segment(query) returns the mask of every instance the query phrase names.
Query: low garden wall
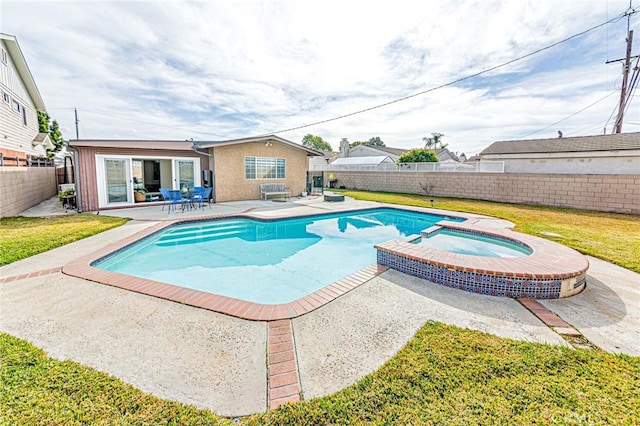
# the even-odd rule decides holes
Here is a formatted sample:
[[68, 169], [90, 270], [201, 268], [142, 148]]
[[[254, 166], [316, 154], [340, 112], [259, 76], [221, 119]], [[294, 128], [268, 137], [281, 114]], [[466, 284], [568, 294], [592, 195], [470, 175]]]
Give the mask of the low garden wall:
[[471, 173], [423, 172], [394, 172], [332, 171], [324, 173], [325, 179], [336, 179], [335, 185], [351, 189], [374, 191], [423, 194], [430, 196], [462, 198], [521, 204], [557, 206], [608, 212], [640, 214], [640, 173], [635, 175], [544, 174]]
[[53, 167], [0, 167], [0, 218], [14, 216], [56, 195], [57, 194], [56, 179], [56, 169]]

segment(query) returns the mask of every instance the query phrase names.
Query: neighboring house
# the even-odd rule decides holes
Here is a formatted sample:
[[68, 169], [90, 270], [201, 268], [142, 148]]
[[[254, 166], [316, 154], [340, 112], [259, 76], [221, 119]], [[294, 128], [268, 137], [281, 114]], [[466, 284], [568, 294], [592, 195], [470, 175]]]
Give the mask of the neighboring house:
[[356, 157], [387, 156], [392, 159], [393, 162], [397, 162], [398, 158], [404, 153], [408, 151], [407, 149], [394, 148], [382, 146], [373, 146], [360, 144], [353, 147], [349, 148], [347, 158]]
[[339, 158], [334, 161], [330, 164], [331, 168], [337, 167], [358, 166], [376, 166], [382, 164], [393, 164], [397, 163], [389, 156], [384, 155], [380, 156], [369, 156], [355, 157]]
[[213, 142], [121, 140], [69, 140], [69, 149], [76, 152], [77, 175], [80, 209], [86, 211], [131, 206], [134, 202], [134, 190], [143, 187], [152, 195], [156, 195], [161, 187], [171, 189], [180, 189], [184, 187], [208, 186], [213, 188], [213, 200], [219, 202], [260, 198], [259, 183], [284, 183], [294, 196], [306, 190], [307, 157], [321, 155], [320, 153], [277, 136], [266, 136], [226, 141]]
[[327, 165], [337, 158], [339, 157], [339, 153], [335, 152], [327, 151], [329, 152], [322, 152], [323, 156], [313, 156], [308, 158], [309, 162], [308, 168], [312, 171], [315, 170], [325, 170], [327, 167]]
[[2, 157], [2, 164], [6, 166], [15, 165], [27, 165], [32, 158], [46, 157], [46, 148], [54, 147], [49, 140], [48, 133], [39, 133], [37, 112], [47, 112], [44, 103], [15, 36], [0, 33], [0, 153]]
[[621, 133], [606, 135], [570, 137], [530, 140], [502, 141], [495, 142], [480, 153], [481, 161], [504, 161], [504, 173], [546, 173], [569, 174], [640, 174], [640, 133]]
[[[341, 158], [364, 157], [372, 157], [387, 156], [397, 163], [398, 160], [401, 155], [409, 151], [409, 149], [387, 147], [385, 146], [374, 146], [361, 144], [353, 147], [348, 147], [348, 141], [344, 140], [341, 143]], [[450, 160], [459, 161], [456, 155], [452, 152], [445, 148], [434, 149], [438, 161], [443, 161]]]
[[453, 161], [458, 162], [461, 160], [456, 156], [456, 154], [450, 151], [446, 148], [439, 148], [434, 150], [439, 162], [449, 161]]

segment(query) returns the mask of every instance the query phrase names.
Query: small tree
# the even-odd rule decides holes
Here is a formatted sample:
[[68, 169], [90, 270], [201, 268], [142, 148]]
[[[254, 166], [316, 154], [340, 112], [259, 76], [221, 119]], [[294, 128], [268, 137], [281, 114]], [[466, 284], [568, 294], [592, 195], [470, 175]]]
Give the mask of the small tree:
[[328, 142], [324, 141], [322, 137], [318, 136], [315, 136], [311, 134], [308, 134], [303, 137], [302, 141], [302, 145], [320, 151], [332, 151], [332, 146]]
[[38, 111], [38, 118], [39, 132], [49, 134], [49, 139], [55, 147], [47, 150], [47, 157], [52, 158], [56, 152], [61, 151], [65, 144], [61, 133], [59, 129], [59, 125], [57, 120], [53, 120], [50, 124], [50, 116], [46, 113]]
[[350, 143], [350, 147], [354, 147], [359, 145], [376, 146], [385, 146], [385, 143], [380, 139], [381, 138], [377, 136], [371, 138], [367, 141], [355, 141], [352, 143]]
[[434, 188], [435, 188], [435, 185], [431, 179], [427, 178], [424, 183], [418, 183], [421, 189], [425, 194], [428, 197], [430, 197]]
[[415, 148], [401, 155], [398, 159], [398, 163], [407, 163], [430, 162], [438, 162], [438, 159], [433, 150], [424, 148]]
[[369, 139], [369, 141], [365, 144], [372, 146], [385, 146], [385, 143], [380, 139], [381, 138], [377, 136]]

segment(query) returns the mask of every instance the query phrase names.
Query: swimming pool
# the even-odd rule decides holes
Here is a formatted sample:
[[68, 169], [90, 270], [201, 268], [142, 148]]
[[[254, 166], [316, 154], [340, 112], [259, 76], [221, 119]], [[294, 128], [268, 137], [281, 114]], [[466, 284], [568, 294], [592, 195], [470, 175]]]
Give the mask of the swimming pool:
[[261, 304], [283, 304], [299, 299], [368, 266], [376, 263], [375, 245], [384, 241], [400, 239], [415, 235], [441, 221], [462, 222], [462, 218], [421, 213], [397, 209], [383, 208], [377, 209], [267, 221], [250, 218], [236, 218], [178, 224], [165, 229], [93, 263], [92, 266], [109, 271]]
[[[440, 285], [477, 293], [510, 297], [554, 298], [567, 297], [581, 292], [586, 286], [586, 274], [589, 264], [585, 256], [565, 246], [540, 238], [503, 229], [483, 227], [483, 218], [460, 214], [465, 218], [450, 215], [436, 216], [409, 208], [394, 207], [351, 211], [347, 213], [292, 217], [267, 218], [246, 213], [237, 215], [213, 216], [199, 220], [184, 218], [158, 223], [97, 251], [78, 258], [64, 265], [62, 270], [64, 274], [138, 293], [250, 320], [269, 321], [295, 318], [308, 313], [347, 293], [389, 269], [393, 269]], [[278, 303], [259, 303], [118, 272], [95, 267], [102, 263], [108, 266], [118, 256], [128, 252], [131, 269], [142, 268], [147, 260], [139, 256], [136, 250], [155, 241], [169, 250], [163, 259], [186, 259], [191, 262], [212, 255], [202, 250], [183, 253], [177, 250], [191, 239], [214, 240], [225, 233], [233, 233], [234, 220], [244, 219], [262, 224], [301, 226], [299, 220], [315, 222], [326, 219], [334, 219], [328, 231], [338, 236], [351, 229], [358, 230], [364, 236], [377, 227], [395, 227], [395, 231], [385, 235], [383, 239], [392, 238], [374, 245], [375, 258], [367, 258], [367, 266], [362, 269], [352, 263], [351, 251], [346, 257], [338, 256], [326, 249], [311, 258], [306, 270], [308, 277], [317, 278], [333, 272], [336, 264], [353, 266], [348, 271], [333, 274], [341, 278], [292, 302]], [[520, 243], [533, 251], [530, 255], [516, 258], [496, 258], [455, 253], [412, 243], [420, 234], [419, 229], [430, 233], [438, 227], [495, 237]], [[305, 229], [304, 234], [296, 234], [302, 241], [296, 243], [310, 247], [321, 247], [320, 242], [313, 242], [318, 235]], [[247, 274], [244, 266], [236, 271], [241, 283], [262, 282], [262, 274]], [[374, 219], [367, 214], [393, 212], [403, 218], [395, 226], [388, 223], [384, 215]], [[209, 233], [202, 227], [215, 222], [219, 228]], [[265, 237], [257, 228], [254, 234], [248, 233], [246, 239]], [[202, 276], [215, 281], [218, 275], [203, 270]], [[271, 258], [273, 252], [259, 252], [259, 257]], [[416, 215], [426, 223], [415, 222]], [[229, 254], [223, 245], [222, 255]], [[430, 228], [431, 221], [440, 221]], [[371, 249], [369, 244], [363, 251]]]

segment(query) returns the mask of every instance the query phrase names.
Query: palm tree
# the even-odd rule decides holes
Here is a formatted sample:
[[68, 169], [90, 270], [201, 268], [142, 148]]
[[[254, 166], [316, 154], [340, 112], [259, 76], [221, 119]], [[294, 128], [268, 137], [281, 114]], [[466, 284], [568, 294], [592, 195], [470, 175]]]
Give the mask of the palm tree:
[[431, 137], [423, 137], [423, 141], [425, 142], [425, 148], [428, 149], [437, 149], [439, 144], [441, 149], [445, 149], [444, 148], [449, 145], [442, 142], [442, 139], [445, 135], [441, 133], [437, 132], [433, 132], [432, 134], [431, 132]]

